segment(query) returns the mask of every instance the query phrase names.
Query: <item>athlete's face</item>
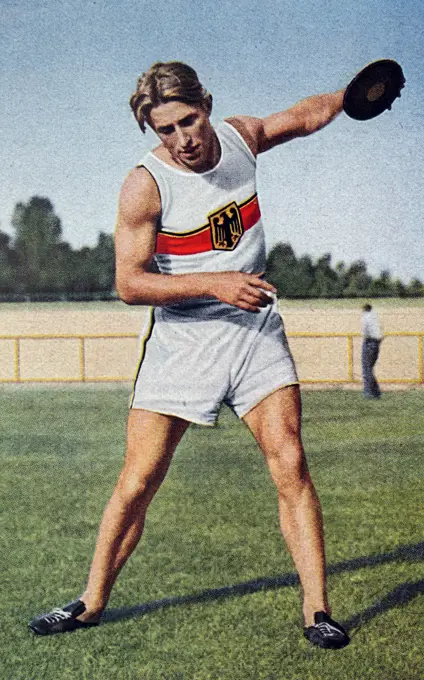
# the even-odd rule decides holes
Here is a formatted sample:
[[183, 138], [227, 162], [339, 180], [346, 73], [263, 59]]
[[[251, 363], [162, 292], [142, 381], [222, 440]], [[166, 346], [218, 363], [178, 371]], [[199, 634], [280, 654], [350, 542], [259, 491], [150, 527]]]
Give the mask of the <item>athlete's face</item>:
[[216, 163], [217, 139], [209, 118], [209, 114], [204, 107], [199, 104], [189, 104], [178, 101], [170, 101], [153, 108], [150, 113], [149, 120], [152, 127], [175, 162], [179, 165], [195, 172], [203, 172], [211, 167]]

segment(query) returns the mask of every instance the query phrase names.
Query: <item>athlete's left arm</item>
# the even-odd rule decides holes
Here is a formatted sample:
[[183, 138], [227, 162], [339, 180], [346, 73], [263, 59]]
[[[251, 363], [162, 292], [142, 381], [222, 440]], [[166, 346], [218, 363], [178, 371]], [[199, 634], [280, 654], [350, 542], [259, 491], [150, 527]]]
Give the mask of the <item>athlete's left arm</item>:
[[303, 137], [311, 134], [323, 128], [336, 118], [343, 108], [343, 99], [344, 89], [337, 92], [312, 96], [300, 101], [292, 107], [284, 111], [272, 114], [264, 118], [259, 118], [244, 116], [237, 116], [227, 119], [229, 123], [233, 125], [243, 137], [255, 155], [298, 137]]

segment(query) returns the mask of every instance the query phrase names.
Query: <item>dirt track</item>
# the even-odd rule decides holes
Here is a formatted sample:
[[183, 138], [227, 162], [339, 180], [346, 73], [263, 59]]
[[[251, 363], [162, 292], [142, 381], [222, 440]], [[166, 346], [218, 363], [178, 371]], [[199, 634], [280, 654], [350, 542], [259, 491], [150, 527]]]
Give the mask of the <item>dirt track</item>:
[[[111, 303], [39, 304], [0, 304], [0, 334], [75, 333], [116, 333], [139, 332], [146, 312], [145, 307], [130, 307], [118, 302]], [[280, 310], [283, 315], [287, 332], [356, 332], [360, 330], [361, 302], [348, 301], [345, 306], [339, 301], [333, 305], [330, 301], [324, 305], [319, 302], [291, 302], [280, 301]], [[374, 304], [385, 331], [399, 331], [424, 332], [424, 305], [407, 301], [404, 306], [400, 303], [395, 305], [379, 301]]]
[[[138, 334], [143, 325], [146, 309], [141, 307], [127, 307], [122, 302], [100, 304], [96, 303], [21, 305], [0, 305], [0, 335], [65, 334]], [[20, 375], [22, 380], [79, 378], [82, 367], [78, 340], [27, 340], [20, 341]], [[355, 333], [360, 331], [361, 302], [342, 305], [339, 301], [333, 305], [312, 302], [296, 303], [280, 303], [287, 333]], [[290, 342], [302, 380], [342, 380], [346, 378], [347, 366], [347, 340], [343, 338], [314, 339], [292, 338]], [[133, 376], [138, 357], [138, 339], [86, 340], [84, 349], [87, 379], [113, 379]], [[384, 380], [416, 379], [418, 373], [418, 341], [416, 337], [388, 338], [384, 340], [378, 366], [378, 376]], [[375, 306], [385, 332], [424, 332], [424, 306], [414, 305], [409, 301], [402, 306], [376, 301]], [[0, 380], [13, 380], [16, 369], [15, 348], [12, 340], [0, 340]], [[360, 338], [354, 338], [354, 378], [360, 379]]]

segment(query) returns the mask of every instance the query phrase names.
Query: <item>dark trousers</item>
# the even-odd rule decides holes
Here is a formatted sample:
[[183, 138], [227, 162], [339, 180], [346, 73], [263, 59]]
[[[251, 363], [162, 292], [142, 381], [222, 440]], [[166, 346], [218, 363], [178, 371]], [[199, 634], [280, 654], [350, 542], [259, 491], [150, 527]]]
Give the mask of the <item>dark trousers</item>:
[[367, 397], [373, 397], [375, 398], [380, 396], [381, 392], [373, 371], [374, 366], [378, 358], [380, 346], [380, 341], [372, 339], [364, 339], [362, 346], [362, 365], [363, 383], [364, 395]]

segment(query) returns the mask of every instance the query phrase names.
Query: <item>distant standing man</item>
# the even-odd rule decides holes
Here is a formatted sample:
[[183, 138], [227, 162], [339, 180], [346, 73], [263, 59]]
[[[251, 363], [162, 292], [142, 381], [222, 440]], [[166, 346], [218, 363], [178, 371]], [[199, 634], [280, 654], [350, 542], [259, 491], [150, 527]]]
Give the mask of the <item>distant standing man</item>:
[[301, 401], [297, 375], [276, 303], [274, 287], [262, 278], [266, 263], [264, 234], [256, 188], [256, 156], [288, 141], [314, 133], [330, 123], [342, 111], [343, 91], [309, 97], [287, 110], [263, 118], [235, 116], [219, 123], [216, 128], [211, 123], [212, 97], [201, 84], [194, 69], [180, 62], [156, 63], [140, 78], [130, 104], [142, 132], [148, 124], [160, 142], [127, 177], [121, 193], [116, 234], [117, 291], [126, 304], [152, 306], [143, 337], [140, 361], [128, 421], [126, 459], [114, 492], [105, 510], [86, 588], [76, 601], [33, 620], [29, 626], [38, 635], [61, 633], [97, 624], [108, 601], [115, 579], [140, 540], [148, 507], [164, 479], [176, 448], [191, 422], [213, 426], [222, 403], [227, 404], [250, 429], [264, 455], [277, 490], [281, 529], [297, 569], [303, 592], [304, 635], [314, 644], [327, 648], [342, 648], [350, 641], [344, 629], [332, 618], [327, 596], [321, 507], [308, 468], [301, 440]]
[[362, 346], [362, 367], [364, 396], [367, 398], [379, 398], [381, 395], [381, 391], [374, 373], [374, 367], [377, 361], [379, 355], [380, 345], [383, 337], [377, 315], [370, 304], [363, 305], [362, 326], [362, 335], [363, 339]]

